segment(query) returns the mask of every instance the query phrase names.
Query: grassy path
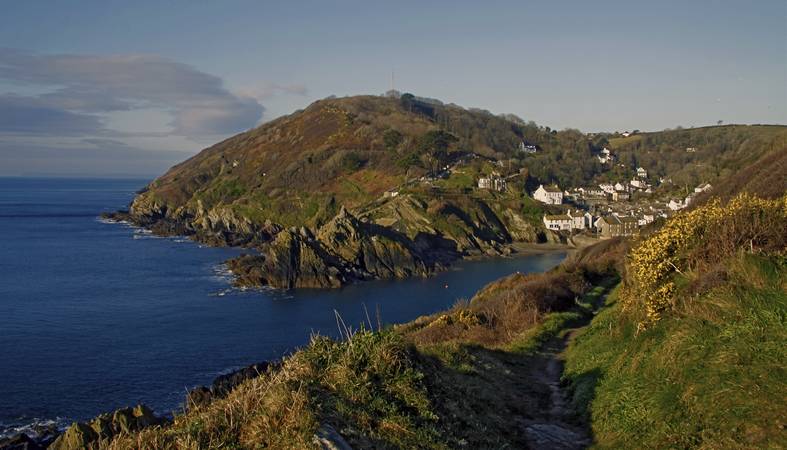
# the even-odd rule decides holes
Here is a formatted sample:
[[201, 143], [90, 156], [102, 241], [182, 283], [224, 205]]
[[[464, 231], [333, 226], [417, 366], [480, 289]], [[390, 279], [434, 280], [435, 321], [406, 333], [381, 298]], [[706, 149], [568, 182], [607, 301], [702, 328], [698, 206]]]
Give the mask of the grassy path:
[[545, 407], [538, 410], [532, 419], [525, 422], [524, 431], [528, 447], [551, 450], [564, 450], [583, 449], [592, 444], [593, 440], [588, 426], [571, 403], [571, 394], [562, 380], [565, 358], [564, 352], [577, 332], [589, 324], [594, 314], [604, 303], [609, 287], [605, 285], [594, 288], [578, 305], [575, 311], [567, 313], [557, 313], [547, 318], [543, 326], [536, 330], [529, 340], [542, 343], [531, 355], [532, 364], [527, 376], [534, 385], [545, 386], [540, 391], [548, 392]]
[[551, 339], [539, 352], [533, 359], [534, 363], [528, 376], [534, 384], [546, 387], [540, 390], [548, 393], [546, 400], [547, 406], [536, 413], [534, 418], [526, 421], [524, 429], [526, 440], [530, 448], [547, 449], [582, 449], [588, 447], [592, 442], [592, 438], [586, 424], [582, 423], [570, 402], [570, 394], [561, 382], [564, 364], [563, 352], [574, 334], [578, 328], [567, 329], [564, 336]]
[[583, 449], [591, 445], [593, 440], [583, 415], [577, 412], [572, 404], [569, 389], [561, 382], [564, 364], [564, 351], [575, 333], [590, 322], [594, 313], [604, 302], [610, 284], [596, 287], [571, 310], [548, 314], [542, 323], [503, 348], [493, 348], [477, 345], [464, 345], [436, 348], [432, 354], [440, 363], [427, 364], [425, 368], [431, 383], [430, 390], [435, 397], [441, 399], [439, 415], [453, 418], [450, 433], [467, 448], [521, 448], [565, 450]]

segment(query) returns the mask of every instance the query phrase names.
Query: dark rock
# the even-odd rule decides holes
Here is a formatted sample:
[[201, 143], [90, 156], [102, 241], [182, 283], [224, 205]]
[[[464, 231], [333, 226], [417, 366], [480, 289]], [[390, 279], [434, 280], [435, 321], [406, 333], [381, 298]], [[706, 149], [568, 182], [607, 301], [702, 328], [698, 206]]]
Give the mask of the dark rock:
[[331, 426], [327, 424], [322, 424], [315, 434], [313, 440], [316, 447], [321, 450], [352, 450], [352, 448], [340, 434]]
[[211, 391], [208, 387], [203, 386], [199, 386], [192, 389], [188, 392], [186, 400], [186, 408], [189, 409], [196, 407], [203, 406], [208, 404], [213, 400], [213, 395]]
[[100, 440], [107, 440], [121, 433], [128, 433], [138, 431], [144, 428], [167, 423], [166, 419], [158, 417], [147, 406], [139, 405], [133, 408], [121, 408], [110, 414], [101, 414], [88, 423], [75, 422], [47, 448], [57, 450], [72, 450], [88, 448]]
[[272, 363], [265, 362], [261, 362], [232, 372], [215, 378], [210, 388], [203, 386], [198, 386], [187, 393], [186, 404], [187, 409], [206, 405], [216, 398], [222, 398], [226, 396], [236, 387], [245, 381], [256, 377], [266, 372]]
[[37, 441], [25, 434], [19, 434], [8, 438], [0, 439], [0, 450], [37, 450], [46, 448]]
[[425, 251], [429, 249], [390, 228], [360, 221], [343, 206], [336, 216], [314, 233], [304, 227], [289, 229], [278, 234], [274, 240], [260, 250], [260, 255], [237, 258], [228, 262], [238, 284], [257, 286], [265, 285], [281, 288], [331, 288], [340, 287], [354, 281], [373, 279], [403, 278], [414, 275], [427, 275], [435, 269], [435, 263], [446, 254], [441, 246], [436, 246], [438, 258]]
[[75, 422], [49, 446], [49, 450], [75, 450], [88, 448], [93, 443], [99, 439], [99, 435], [88, 425], [84, 423]]

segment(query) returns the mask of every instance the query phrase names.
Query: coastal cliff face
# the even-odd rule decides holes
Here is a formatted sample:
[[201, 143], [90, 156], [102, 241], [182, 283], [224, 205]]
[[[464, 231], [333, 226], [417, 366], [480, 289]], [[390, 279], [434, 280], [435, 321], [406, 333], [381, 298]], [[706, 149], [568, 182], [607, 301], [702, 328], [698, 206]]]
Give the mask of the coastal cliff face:
[[339, 287], [354, 281], [374, 279], [402, 278], [417, 275], [426, 275], [441, 264], [450, 262], [460, 256], [449, 248], [442, 249], [436, 246], [427, 252], [420, 249], [407, 237], [388, 228], [371, 223], [364, 223], [342, 208], [337, 216], [314, 233], [306, 227], [288, 229], [278, 234], [274, 240], [260, 249], [260, 255], [246, 256], [230, 261], [229, 265], [242, 285], [266, 285], [285, 288], [300, 288]]
[[109, 215], [114, 219], [125, 220], [163, 235], [186, 235], [210, 245], [250, 247], [257, 251], [228, 263], [242, 285], [283, 287], [337, 287], [359, 280], [397, 278], [427, 274], [463, 257], [510, 254], [512, 242], [551, 242], [557, 238], [541, 226], [538, 206], [524, 194], [526, 177], [513, 172], [509, 188], [501, 192], [474, 190], [477, 177], [498, 169], [494, 162], [514, 154], [524, 138], [517, 124], [485, 112], [467, 110], [451, 105], [412, 103], [381, 97], [353, 97], [321, 100], [300, 111], [218, 143], [169, 170], [139, 193], [127, 211]]

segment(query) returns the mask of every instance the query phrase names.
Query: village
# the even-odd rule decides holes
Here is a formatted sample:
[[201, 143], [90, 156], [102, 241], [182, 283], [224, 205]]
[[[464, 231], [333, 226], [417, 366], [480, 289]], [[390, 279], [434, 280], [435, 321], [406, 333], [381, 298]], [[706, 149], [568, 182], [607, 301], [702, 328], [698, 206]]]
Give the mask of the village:
[[[537, 201], [547, 206], [548, 212], [541, 218], [546, 229], [570, 234], [589, 233], [600, 238], [637, 235], [640, 229], [660, 219], [664, 219], [689, 206], [698, 194], [709, 191], [712, 187], [709, 183], [702, 183], [682, 197], [665, 196], [664, 190], [656, 191], [659, 186], [672, 183], [669, 179], [659, 179], [655, 185], [651, 183], [647, 168], [637, 167], [631, 179], [614, 183], [600, 183], [592, 186], [564, 187], [548, 184], [540, 184], [536, 189], [524, 192]], [[488, 162], [499, 169], [476, 177], [474, 188], [478, 190], [502, 193], [513, 189], [512, 180], [519, 177], [520, 173], [502, 175], [506, 162], [499, 160]], [[405, 185], [424, 184], [436, 190], [438, 182], [465, 172], [461, 169], [481, 156], [470, 153], [441, 168], [438, 172], [412, 180]], [[605, 147], [595, 156], [601, 164], [612, 165], [618, 160], [611, 150]], [[533, 154], [539, 151], [537, 146], [522, 142], [518, 147], [518, 151], [525, 154]], [[394, 189], [385, 193], [385, 197], [396, 197], [400, 189]], [[695, 148], [687, 148], [686, 152], [693, 152]]]
[[[709, 191], [713, 187], [708, 183], [704, 183], [694, 188], [692, 192], [682, 198], [671, 197], [667, 200], [659, 195], [655, 195], [655, 186], [649, 183], [647, 169], [637, 166], [635, 176], [626, 183], [601, 183], [595, 186], [575, 187], [566, 190], [554, 185], [541, 185], [530, 194], [534, 199], [547, 205], [567, 206], [565, 212], [558, 214], [545, 214], [542, 220], [547, 229], [557, 231], [578, 232], [589, 231], [603, 238], [636, 235], [640, 228], [648, 225], [661, 218], [665, 219], [676, 212], [689, 206], [697, 194]], [[605, 146], [597, 157], [602, 164], [612, 164], [616, 157]], [[659, 185], [670, 180], [659, 179]]]

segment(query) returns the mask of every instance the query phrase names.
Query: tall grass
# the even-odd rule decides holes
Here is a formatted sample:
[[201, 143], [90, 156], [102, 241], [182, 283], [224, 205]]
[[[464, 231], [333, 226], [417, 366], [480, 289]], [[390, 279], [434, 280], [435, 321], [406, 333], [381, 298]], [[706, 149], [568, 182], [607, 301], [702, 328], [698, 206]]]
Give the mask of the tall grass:
[[362, 330], [349, 336], [347, 340], [339, 342], [315, 335], [309, 345], [285, 360], [280, 368], [248, 381], [233, 390], [227, 397], [193, 409], [183, 415], [177, 416], [171, 426], [164, 428], [150, 428], [134, 434], [121, 435], [110, 442], [101, 443], [101, 448], [114, 449], [148, 448], [179, 449], [216, 448], [315, 448], [314, 434], [321, 425], [329, 425], [338, 430], [351, 445], [364, 448], [443, 448], [435, 425], [437, 420], [422, 382], [423, 374], [411, 365], [411, 350], [397, 334], [389, 331], [371, 332]]

